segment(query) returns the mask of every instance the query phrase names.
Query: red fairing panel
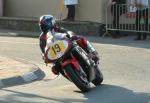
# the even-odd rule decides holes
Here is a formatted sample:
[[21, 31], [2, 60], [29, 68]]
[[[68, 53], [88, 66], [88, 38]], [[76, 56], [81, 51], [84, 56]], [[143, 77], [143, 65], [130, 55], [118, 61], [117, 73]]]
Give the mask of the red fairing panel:
[[64, 68], [66, 65], [71, 64], [75, 67], [75, 69], [79, 71], [80, 70], [80, 66], [77, 60], [73, 58], [74, 59], [70, 59], [66, 61], [62, 64], [62, 68]]

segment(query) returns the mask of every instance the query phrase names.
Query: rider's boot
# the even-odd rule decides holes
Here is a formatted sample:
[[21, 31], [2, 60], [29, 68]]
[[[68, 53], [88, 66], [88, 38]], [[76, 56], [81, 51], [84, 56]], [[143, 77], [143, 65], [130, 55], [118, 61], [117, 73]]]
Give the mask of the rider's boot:
[[99, 60], [99, 56], [98, 53], [89, 41], [87, 41], [87, 49], [89, 57], [93, 59], [92, 60], [96, 61], [95, 62], [96, 64]]
[[[89, 41], [84, 38], [80, 37], [77, 39], [77, 41], [78, 45], [84, 49], [88, 54], [89, 58], [93, 58], [91, 59], [94, 60], [96, 64], [99, 60], [99, 58], [98, 53]], [[76, 36], [75, 35], [75, 37], [76, 37]]]

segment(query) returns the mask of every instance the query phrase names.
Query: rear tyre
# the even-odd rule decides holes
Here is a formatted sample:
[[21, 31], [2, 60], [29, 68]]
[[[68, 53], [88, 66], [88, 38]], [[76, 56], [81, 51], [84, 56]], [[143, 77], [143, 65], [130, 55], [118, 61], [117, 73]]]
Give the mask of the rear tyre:
[[88, 92], [89, 91], [91, 86], [90, 85], [89, 81], [88, 81], [86, 76], [85, 73], [84, 74], [82, 70], [78, 71], [71, 65], [67, 65], [64, 69], [65, 69], [65, 71], [73, 83], [83, 92]]
[[95, 78], [92, 82], [95, 86], [101, 85], [101, 84], [103, 80], [103, 75], [99, 68], [98, 64], [95, 68], [95, 71], [96, 75], [95, 73], [96, 77]]

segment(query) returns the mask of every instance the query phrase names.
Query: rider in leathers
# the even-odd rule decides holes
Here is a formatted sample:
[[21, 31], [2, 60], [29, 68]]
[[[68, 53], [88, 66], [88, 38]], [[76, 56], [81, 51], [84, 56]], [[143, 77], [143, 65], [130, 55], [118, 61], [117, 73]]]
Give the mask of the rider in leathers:
[[[65, 29], [57, 26], [55, 22], [55, 18], [51, 15], [44, 15], [40, 17], [39, 24], [40, 28], [42, 32], [39, 38], [40, 42], [39, 41], [40, 48], [42, 52], [43, 59], [45, 60], [45, 64], [46, 63], [49, 61], [45, 59], [45, 50], [47, 43], [47, 39], [52, 35], [55, 39], [56, 40], [60, 40], [67, 39], [76, 40], [79, 46], [83, 48], [88, 54], [90, 58], [91, 58], [96, 62], [98, 62], [99, 59], [98, 54], [91, 44], [84, 38], [80, 36], [71, 35], [67, 32], [69, 31]], [[57, 69], [58, 68], [60, 68], [60, 66], [54, 64], [52, 68], [52, 72], [57, 75], [59, 74], [59, 73]]]

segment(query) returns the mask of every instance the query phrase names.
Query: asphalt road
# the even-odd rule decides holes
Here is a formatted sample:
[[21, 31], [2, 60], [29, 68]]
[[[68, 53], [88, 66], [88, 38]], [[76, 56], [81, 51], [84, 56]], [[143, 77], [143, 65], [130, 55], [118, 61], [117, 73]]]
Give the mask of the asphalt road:
[[[104, 81], [102, 86], [96, 87], [93, 86], [92, 90], [88, 93], [81, 93], [79, 89], [77, 88], [71, 83], [62, 77], [60, 76], [55, 79], [51, 79], [47, 74], [47, 79], [23, 85], [0, 89], [0, 103], [150, 103], [150, 38], [146, 41], [133, 41], [133, 37], [125, 37], [120, 39], [116, 39], [95, 37], [88, 37], [90, 41], [93, 41], [93, 44], [96, 48], [100, 54], [102, 67], [103, 67], [102, 71], [104, 75]], [[34, 38], [7, 37], [0, 37], [0, 55], [16, 58], [20, 58], [38, 65], [41, 67], [46, 68], [43, 64], [42, 60], [40, 56], [40, 53], [38, 45], [38, 39]], [[47, 70], [49, 73], [50, 71], [48, 68]]]

